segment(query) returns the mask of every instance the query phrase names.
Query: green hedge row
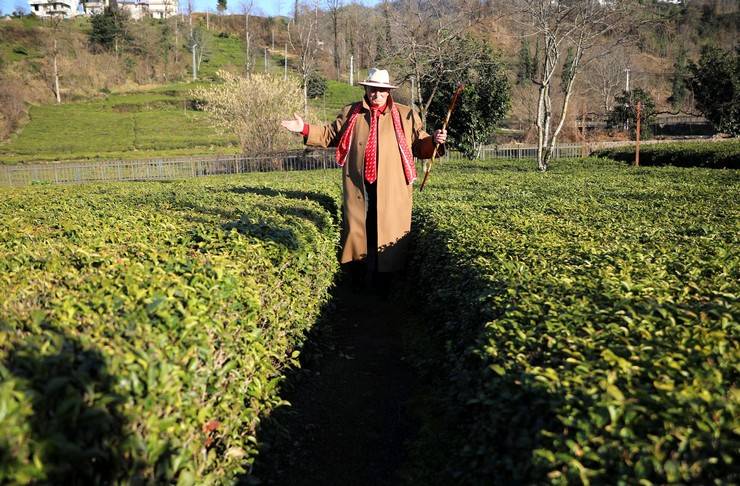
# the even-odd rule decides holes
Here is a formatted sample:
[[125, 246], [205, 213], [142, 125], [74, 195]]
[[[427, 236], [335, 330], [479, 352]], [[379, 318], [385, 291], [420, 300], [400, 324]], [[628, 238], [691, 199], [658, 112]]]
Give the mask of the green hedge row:
[[179, 182], [36, 187], [0, 193], [0, 482], [65, 484], [136, 483], [224, 484], [249, 467], [257, 451], [255, 431], [261, 417], [281, 402], [275, 391], [285, 365], [296, 361], [299, 345], [325, 302], [336, 272], [337, 208], [330, 183], [323, 195], [305, 191], [306, 177], [313, 177], [317, 186], [325, 185], [326, 174], [274, 174]]
[[738, 253], [740, 173], [699, 169], [626, 169], [620, 164], [589, 158], [584, 161], [560, 161], [546, 174], [504, 162], [452, 163], [436, 171], [429, 189], [416, 198], [415, 247], [410, 276], [428, 313], [429, 330], [441, 345], [441, 359], [426, 362], [440, 375], [437, 406], [441, 419], [428, 427], [421, 454], [431, 454], [424, 481], [430, 484], [730, 484], [740, 480], [737, 470], [740, 336], [740, 257]]
[[[641, 145], [640, 152], [640, 166], [663, 166], [668, 165], [682, 167], [698, 167], [740, 169], [740, 140], [734, 139], [725, 141], [711, 142], [679, 142], [663, 144], [653, 144]], [[595, 156], [608, 158], [633, 164], [635, 156], [635, 150], [633, 146], [599, 150], [595, 152]]]

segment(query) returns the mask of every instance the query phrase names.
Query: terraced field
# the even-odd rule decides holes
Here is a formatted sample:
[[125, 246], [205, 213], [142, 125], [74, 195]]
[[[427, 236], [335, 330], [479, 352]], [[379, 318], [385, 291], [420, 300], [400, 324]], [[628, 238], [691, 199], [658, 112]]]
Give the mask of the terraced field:
[[[548, 173], [538, 173], [531, 161], [454, 162], [436, 167], [426, 191], [416, 194], [412, 252], [406, 276], [391, 288], [392, 302], [369, 309], [370, 296], [359, 294], [360, 307], [326, 301], [337, 273], [339, 171], [279, 173], [207, 178], [184, 182], [44, 186], [2, 191], [0, 202], [0, 411], [1, 482], [84, 480], [93, 481], [171, 481], [186, 484], [249, 478], [257, 453], [264, 458], [259, 480], [284, 477], [286, 467], [312, 472], [312, 463], [294, 467], [282, 460], [311, 460], [313, 447], [334, 464], [322, 471], [327, 482], [349, 477], [363, 455], [338, 463], [360, 442], [369, 465], [393, 449], [395, 470], [382, 473], [415, 484], [547, 483], [551, 484], [668, 483], [731, 484], [737, 481], [738, 420], [739, 292], [740, 176], [736, 170], [658, 167], [634, 168], [606, 159], [557, 160]], [[284, 402], [280, 382], [307, 343], [323, 305], [370, 313], [360, 329], [339, 325], [351, 316], [334, 313], [337, 327], [361, 337], [343, 341], [383, 347], [382, 361], [411, 363], [417, 376], [379, 377], [387, 391], [409, 382], [418, 388], [413, 404], [389, 408], [388, 415], [415, 425], [404, 435], [377, 433], [364, 415], [388, 406], [381, 396], [404, 397], [403, 393], [361, 395], [366, 370], [402, 370], [400, 365], [377, 367], [378, 355], [318, 343], [316, 356], [333, 379], [308, 382], [307, 394], [321, 389], [324, 397], [362, 395], [363, 405], [344, 406], [339, 423], [358, 427], [322, 428], [299, 418], [285, 422], [299, 425], [280, 450], [268, 447], [257, 426]], [[361, 441], [333, 440], [324, 430], [357, 434]], [[299, 400], [313, 418], [312, 400]]]

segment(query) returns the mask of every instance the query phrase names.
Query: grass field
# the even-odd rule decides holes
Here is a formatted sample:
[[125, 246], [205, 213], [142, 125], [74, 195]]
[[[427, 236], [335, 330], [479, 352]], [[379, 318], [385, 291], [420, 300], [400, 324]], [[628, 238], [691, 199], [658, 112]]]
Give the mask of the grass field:
[[[30, 107], [30, 122], [17, 134], [0, 146], [0, 162], [10, 164], [25, 162], [88, 159], [139, 159], [174, 156], [239, 153], [238, 142], [232, 134], [220, 134], [210, 125], [205, 113], [188, 109], [188, 91], [205, 83], [179, 83], [138, 92], [115, 92], [101, 99], [84, 102]], [[310, 100], [311, 108], [326, 121], [333, 119], [341, 107], [360, 98], [362, 94], [361, 88], [329, 80], [325, 97]]]
[[17, 134], [0, 146], [0, 158], [5, 164], [29, 161], [84, 159], [133, 159], [172, 155], [238, 152], [234, 136], [218, 134], [210, 125], [204, 113], [188, 109], [187, 90], [195, 85], [182, 83], [145, 92], [112, 94], [102, 99], [79, 103], [35, 106], [31, 107], [29, 123]]

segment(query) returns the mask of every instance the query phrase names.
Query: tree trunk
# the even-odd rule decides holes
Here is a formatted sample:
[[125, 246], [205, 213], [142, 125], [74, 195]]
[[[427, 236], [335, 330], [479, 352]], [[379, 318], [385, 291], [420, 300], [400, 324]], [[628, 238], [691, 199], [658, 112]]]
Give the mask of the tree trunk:
[[341, 68], [340, 63], [340, 59], [338, 47], [338, 13], [335, 6], [332, 17], [333, 23], [334, 45], [334, 56], [335, 78], [339, 82]]
[[539, 89], [537, 120], [536, 122], [538, 138], [537, 154], [538, 168], [541, 171], [545, 171], [547, 168], [544, 155], [544, 149], [546, 144], [545, 137], [545, 132], [544, 128], [545, 124], [545, 110], [544, 106], [545, 102], [546, 92], [548, 88], [546, 85], [542, 84]]
[[554, 152], [556, 141], [564, 125], [576, 77], [577, 77], [579, 64], [583, 53], [581, 46], [582, 39], [577, 45], [576, 52], [572, 61], [570, 69], [571, 74], [566, 87], [560, 114], [560, 119], [557, 127], [551, 138], [548, 151], [551, 157]]
[[308, 76], [304, 75], [303, 91], [304, 107], [304, 117], [308, 117], [308, 99], [307, 90], [308, 92], [307, 84]]
[[538, 146], [537, 155], [538, 169], [541, 171], [547, 171], [552, 155], [552, 145], [550, 144], [552, 111], [550, 90], [559, 55], [558, 46], [555, 40], [552, 36], [544, 35], [544, 50], [543, 69], [539, 92], [537, 122], [538, 138]]

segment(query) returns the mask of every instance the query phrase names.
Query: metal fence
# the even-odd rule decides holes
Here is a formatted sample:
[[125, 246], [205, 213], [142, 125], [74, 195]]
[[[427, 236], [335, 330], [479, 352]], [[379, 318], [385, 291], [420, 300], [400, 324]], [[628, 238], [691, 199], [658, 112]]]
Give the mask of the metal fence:
[[[478, 148], [476, 159], [532, 159], [537, 157], [537, 147], [528, 145], [483, 145]], [[577, 144], [560, 144], [555, 147], [553, 156], [554, 158], [577, 157], [588, 156], [591, 152], [591, 147], [587, 145]], [[449, 160], [458, 160], [463, 158], [462, 153], [452, 150], [447, 152], [445, 158]]]
[[318, 150], [310, 152], [254, 157], [236, 155], [232, 156], [173, 158], [69, 163], [28, 164], [13, 166], [0, 166], [0, 186], [20, 186], [38, 183], [74, 183], [100, 181], [126, 181], [183, 179], [209, 175], [234, 174], [253, 172], [308, 170], [336, 168], [332, 150]]
[[[240, 155], [208, 157], [164, 158], [142, 160], [33, 164], [10, 166], [0, 165], [0, 186], [19, 186], [37, 183], [72, 183], [102, 181], [163, 180], [181, 179], [210, 175], [256, 172], [328, 169], [337, 167], [334, 158], [334, 149], [265, 156], [249, 157]], [[536, 159], [537, 147], [531, 145], [481, 145], [477, 154], [477, 159]], [[599, 149], [635, 144], [628, 141], [579, 144], [559, 144], [554, 151], [554, 158], [575, 157], [584, 157]], [[463, 159], [462, 154], [450, 149], [444, 157], [447, 161]], [[664, 143], [669, 141], [651, 140], [643, 144]]]

